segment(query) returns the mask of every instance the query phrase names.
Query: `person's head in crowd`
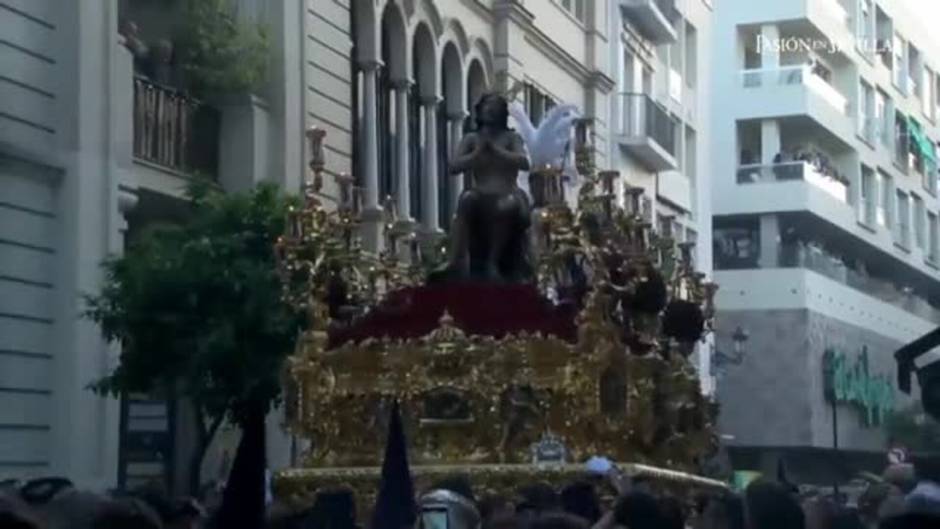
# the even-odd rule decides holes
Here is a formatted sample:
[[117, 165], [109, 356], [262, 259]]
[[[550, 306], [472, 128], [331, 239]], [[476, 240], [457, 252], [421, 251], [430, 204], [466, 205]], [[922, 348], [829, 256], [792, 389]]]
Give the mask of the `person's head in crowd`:
[[805, 529], [805, 517], [800, 505], [790, 491], [789, 487], [767, 480], [759, 479], [749, 484], [745, 492], [745, 520], [748, 529]]
[[940, 527], [940, 518], [929, 514], [917, 513], [905, 513], [883, 519], [878, 525], [879, 529], [935, 529]]
[[880, 519], [879, 512], [882, 505], [892, 493], [892, 489], [897, 490], [897, 488], [887, 483], [871, 483], [859, 497], [857, 502], [859, 513], [866, 523], [875, 523]]
[[555, 512], [548, 512], [532, 520], [528, 526], [528, 529], [589, 529], [590, 524], [581, 517], [562, 512], [557, 511]]
[[697, 529], [744, 529], [744, 511], [740, 498], [729, 492], [728, 493], [700, 495], [695, 500], [694, 515], [691, 526]]
[[853, 509], [841, 508], [835, 511], [831, 517], [828, 529], [866, 529], [866, 526], [857, 510]]
[[304, 529], [356, 529], [356, 506], [353, 492], [347, 488], [336, 488], [321, 491], [317, 493], [313, 507], [308, 511], [303, 524]]
[[174, 518], [176, 507], [173, 502], [161, 486], [154, 484], [148, 484], [134, 489], [122, 497], [132, 498], [139, 500], [146, 504], [154, 512], [158, 515], [163, 523], [166, 524]]
[[903, 495], [891, 495], [880, 504], [878, 511], [878, 520], [882, 520], [896, 516], [904, 513], [906, 509], [905, 499]]
[[679, 499], [671, 495], [665, 495], [658, 498], [658, 502], [660, 513], [662, 517], [664, 529], [684, 529], [686, 522], [686, 514], [683, 506]]
[[279, 512], [274, 514], [270, 515], [265, 527], [267, 529], [305, 529], [304, 524], [305, 513]]
[[185, 498], [175, 502], [172, 507], [172, 511], [164, 518], [164, 523], [167, 529], [196, 529], [200, 528], [207, 517], [206, 511], [194, 498]]
[[485, 526], [490, 520], [503, 515], [514, 515], [514, 507], [510, 499], [502, 495], [496, 494], [487, 494], [477, 502], [482, 522]]
[[932, 481], [925, 481], [920, 483], [905, 497], [905, 511], [911, 513], [919, 513], [932, 515], [940, 517], [940, 484]]
[[7, 529], [42, 529], [38, 519], [31, 511], [27, 505], [18, 498], [10, 494], [4, 492], [0, 492], [0, 528]]
[[641, 491], [632, 491], [619, 498], [614, 508], [613, 518], [616, 524], [631, 529], [660, 529], [665, 526], [658, 502], [652, 495]]
[[804, 515], [806, 529], [831, 529], [831, 523], [838, 510], [836, 504], [829, 499], [818, 495], [807, 498], [802, 502], [802, 507]]
[[521, 517], [517, 516], [513, 513], [502, 512], [493, 515], [481, 525], [483, 529], [528, 529], [527, 525], [526, 525]]
[[57, 494], [41, 507], [41, 512], [46, 523], [48, 529], [89, 529], [102, 508], [111, 500], [104, 496], [91, 492], [74, 488], [70, 488]]
[[729, 493], [725, 493], [718, 496], [707, 505], [705, 513], [705, 517], [710, 523], [709, 529], [745, 529], [746, 525], [745, 523], [744, 504], [743, 500], [737, 495]]
[[917, 485], [917, 477], [914, 465], [907, 463], [902, 463], [898, 464], [893, 464], [889, 466], [883, 471], [882, 476], [883, 480], [887, 483], [896, 486], [905, 494], [911, 491]]
[[476, 502], [475, 495], [469, 477], [457, 474], [446, 477], [434, 484], [431, 488], [433, 490], [448, 490], [464, 497], [472, 502]]
[[101, 505], [92, 522], [91, 529], [163, 529], [163, 525], [158, 514], [148, 505], [141, 500], [133, 498], [124, 498], [108, 501]]
[[940, 458], [932, 457], [925, 457], [917, 459], [914, 463], [914, 471], [917, 482], [930, 481], [940, 484]]
[[558, 510], [560, 503], [559, 497], [555, 490], [550, 484], [543, 482], [537, 482], [520, 487], [518, 491], [519, 499], [516, 505], [516, 512], [521, 516], [529, 518], [537, 516], [550, 511]]
[[602, 515], [600, 502], [594, 486], [590, 482], [584, 481], [576, 481], [564, 487], [561, 492], [560, 496], [561, 506], [563, 511], [572, 515], [578, 516], [592, 524], [597, 522]]

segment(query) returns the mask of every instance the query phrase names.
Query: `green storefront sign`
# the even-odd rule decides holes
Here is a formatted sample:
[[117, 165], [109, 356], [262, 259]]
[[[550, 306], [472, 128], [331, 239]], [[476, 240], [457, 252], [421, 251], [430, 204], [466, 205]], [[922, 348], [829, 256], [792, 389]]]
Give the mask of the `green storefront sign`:
[[843, 404], [851, 404], [859, 407], [863, 426], [870, 427], [881, 425], [889, 413], [894, 409], [896, 396], [889, 374], [875, 375], [870, 373], [867, 347], [862, 347], [860, 354], [851, 361], [845, 353], [831, 349], [826, 350], [823, 358], [825, 395], [828, 401]]

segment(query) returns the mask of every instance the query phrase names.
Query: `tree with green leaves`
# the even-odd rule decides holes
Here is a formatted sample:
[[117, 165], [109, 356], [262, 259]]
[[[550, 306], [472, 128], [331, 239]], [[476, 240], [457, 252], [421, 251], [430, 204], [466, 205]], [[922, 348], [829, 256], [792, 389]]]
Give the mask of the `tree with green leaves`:
[[270, 46], [266, 26], [240, 19], [233, 0], [186, 0], [183, 12], [183, 29], [179, 38], [181, 67], [190, 91], [200, 97], [230, 93], [254, 93], [261, 89], [266, 78]]
[[284, 301], [273, 248], [277, 238], [284, 233], [288, 208], [297, 201], [284, 195], [274, 185], [261, 185], [248, 193], [225, 194], [204, 183], [190, 188], [190, 214], [183, 224], [155, 226], [129, 245], [124, 255], [104, 261], [105, 280], [99, 293], [88, 298], [87, 316], [99, 324], [106, 338], [122, 345], [120, 363], [112, 373], [93, 384], [95, 391], [116, 396], [131, 393], [161, 393], [190, 400], [195, 410], [198, 444], [190, 463], [190, 485], [194, 492], [200, 485], [200, 467], [207, 449], [223, 420], [242, 426], [251, 413], [266, 412], [280, 399], [282, 367], [306, 321], [304, 315]]
[[912, 452], [925, 453], [934, 453], [940, 450], [940, 422], [926, 414], [918, 401], [907, 408], [893, 412], [888, 417], [885, 424], [885, 431], [890, 440], [903, 446]]

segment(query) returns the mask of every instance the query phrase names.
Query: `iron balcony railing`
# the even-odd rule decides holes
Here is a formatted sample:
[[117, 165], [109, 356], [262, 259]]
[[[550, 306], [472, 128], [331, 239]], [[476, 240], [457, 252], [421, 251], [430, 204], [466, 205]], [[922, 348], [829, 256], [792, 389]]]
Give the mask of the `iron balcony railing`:
[[175, 89], [159, 85], [148, 79], [137, 76], [134, 81], [134, 131], [133, 153], [136, 158], [179, 172], [216, 178], [218, 171], [220, 119], [219, 111]]
[[647, 94], [639, 93], [621, 93], [621, 99], [624, 112], [623, 136], [635, 138], [649, 137], [672, 156], [676, 157], [676, 120], [660, 105]]

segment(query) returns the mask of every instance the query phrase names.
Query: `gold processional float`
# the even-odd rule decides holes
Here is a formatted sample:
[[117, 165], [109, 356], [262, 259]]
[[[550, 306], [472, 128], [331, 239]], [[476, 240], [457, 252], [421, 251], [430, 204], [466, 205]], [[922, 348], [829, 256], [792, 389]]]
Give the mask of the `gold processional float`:
[[[505, 493], [532, 481], [565, 482], [585, 473], [584, 460], [602, 455], [665, 487], [683, 490], [725, 486], [722, 482], [694, 475], [717, 448], [715, 404], [702, 395], [696, 371], [688, 359], [696, 342], [712, 329], [716, 287], [692, 267], [693, 242], [676, 243], [668, 234], [656, 234], [643, 212], [641, 188], [625, 186], [625, 206], [618, 205], [615, 192], [619, 172], [594, 170], [588, 119], [577, 122], [576, 164], [583, 181], [573, 209], [564, 198], [560, 170], [533, 171], [532, 183], [540, 182], [547, 204], [534, 211], [537, 285], [464, 285], [456, 291], [427, 282], [428, 271], [439, 265], [445, 251], [443, 241], [419, 237], [412, 223], [399, 219], [390, 197], [383, 205], [383, 250], [377, 255], [363, 249], [360, 236], [363, 220], [359, 190], [345, 174], [336, 178], [340, 196], [335, 209], [321, 203], [324, 166], [322, 129], [307, 131], [312, 157], [302, 206], [290, 214], [288, 233], [276, 246], [287, 299], [308, 311], [310, 324], [289, 361], [287, 391], [288, 426], [294, 434], [310, 442], [302, 467], [279, 472], [274, 481], [275, 494], [289, 502], [308, 500], [319, 488], [350, 487], [367, 506], [377, 492], [391, 404], [400, 402], [415, 487], [421, 491], [447, 475], [467, 475], [479, 492]], [[467, 331], [456, 314], [465, 297], [491, 300], [485, 311], [510, 329], [495, 336]], [[558, 334], [513, 327], [513, 314], [524, 313], [533, 291], [546, 314], [563, 321]], [[429, 324], [407, 325], [421, 318], [442, 294], [446, 299]], [[382, 312], [394, 326], [370, 332], [368, 322]], [[562, 293], [578, 290], [573, 284], [583, 285], [573, 306], [557, 302]], [[572, 262], [588, 276], [573, 282]]]

